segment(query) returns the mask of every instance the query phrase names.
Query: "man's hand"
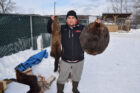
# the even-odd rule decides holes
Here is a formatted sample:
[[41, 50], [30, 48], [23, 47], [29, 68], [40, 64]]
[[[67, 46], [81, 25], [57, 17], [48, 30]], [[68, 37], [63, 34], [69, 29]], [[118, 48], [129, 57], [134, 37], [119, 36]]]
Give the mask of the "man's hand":
[[51, 19], [54, 20], [55, 16], [54, 14], [53, 16], [52, 14]]

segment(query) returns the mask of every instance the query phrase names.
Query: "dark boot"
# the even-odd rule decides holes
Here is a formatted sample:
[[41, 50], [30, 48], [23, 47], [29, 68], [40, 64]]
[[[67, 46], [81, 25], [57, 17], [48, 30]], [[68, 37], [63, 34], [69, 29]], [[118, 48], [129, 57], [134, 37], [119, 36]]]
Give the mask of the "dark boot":
[[79, 82], [77, 82], [73, 81], [72, 83], [73, 87], [72, 91], [74, 92], [72, 93], [80, 93], [78, 89], [78, 86]]
[[65, 93], [63, 92], [64, 88], [64, 84], [58, 84], [57, 82], [57, 93]]

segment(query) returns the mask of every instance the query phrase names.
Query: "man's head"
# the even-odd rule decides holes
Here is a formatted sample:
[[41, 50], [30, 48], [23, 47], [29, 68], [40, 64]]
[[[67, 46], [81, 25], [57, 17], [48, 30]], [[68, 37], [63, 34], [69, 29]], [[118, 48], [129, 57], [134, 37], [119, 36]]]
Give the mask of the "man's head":
[[75, 11], [72, 10], [68, 12], [66, 17], [66, 21], [67, 25], [71, 26], [71, 27], [75, 26], [78, 22], [78, 19]]

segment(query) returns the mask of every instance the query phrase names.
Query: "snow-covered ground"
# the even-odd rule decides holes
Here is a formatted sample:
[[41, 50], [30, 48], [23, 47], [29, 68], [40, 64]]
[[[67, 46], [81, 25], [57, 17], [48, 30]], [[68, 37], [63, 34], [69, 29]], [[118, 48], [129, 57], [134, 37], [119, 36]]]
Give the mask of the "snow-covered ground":
[[[109, 45], [105, 51], [105, 52], [96, 56], [92, 56], [85, 53], [85, 61], [84, 68], [81, 81], [79, 86], [79, 90], [83, 93], [140, 93], [140, 29], [136, 30], [131, 30], [129, 33], [113, 32], [110, 33], [110, 41]], [[36, 50], [29, 49], [29, 50], [19, 52], [10, 56], [6, 56], [2, 58], [0, 58], [0, 80], [4, 79], [5, 78], [15, 78], [15, 76], [14, 67], [18, 65], [20, 63], [25, 61], [31, 56], [41, 51], [39, 50], [34, 51]], [[33, 67], [33, 73], [37, 75], [40, 74], [46, 77], [47, 78], [51, 75], [59, 76], [58, 75], [58, 73], [54, 73], [53, 70], [54, 66], [53, 61], [54, 63], [54, 59], [49, 56], [49, 58], [45, 59], [43, 59], [41, 63]], [[65, 84], [65, 88], [64, 92], [67, 93], [72, 93], [71, 88], [72, 90], [72, 87], [71, 82]], [[44, 93], [56, 93], [56, 80], [55, 81], [49, 90]], [[45, 49], [48, 50], [46, 51], [50, 52], [50, 47], [49, 47]]]
[[[31, 88], [27, 85], [15, 82], [13, 82], [9, 84], [8, 83], [7, 88], [4, 92], [4, 93], [27, 93], [30, 89]], [[15, 90], [15, 88], [16, 88], [16, 89]], [[24, 89], [25, 90], [23, 90], [23, 89]], [[22, 90], [22, 91], [21, 91], [21, 90]], [[20, 92], [19, 92], [19, 91], [20, 91]]]

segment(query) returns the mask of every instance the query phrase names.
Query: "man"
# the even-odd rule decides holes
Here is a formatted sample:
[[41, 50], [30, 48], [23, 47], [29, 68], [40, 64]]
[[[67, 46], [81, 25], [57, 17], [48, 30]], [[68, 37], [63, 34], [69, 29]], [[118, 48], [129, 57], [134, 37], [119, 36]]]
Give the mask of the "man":
[[[80, 34], [84, 27], [84, 26], [79, 24], [78, 22], [78, 18], [75, 11], [72, 10], [68, 12], [66, 18], [66, 24], [61, 26], [61, 35], [62, 51], [62, 59], [59, 64], [60, 68], [60, 71], [59, 76], [57, 82], [57, 93], [65, 93], [63, 92], [64, 88], [64, 85], [68, 78], [70, 73], [71, 73], [72, 83], [73, 87], [72, 89], [73, 93], [80, 93], [78, 89], [79, 81], [80, 81], [83, 68], [84, 62], [84, 52], [81, 47], [79, 38]], [[54, 20], [54, 16], [53, 15], [49, 21], [48, 20], [47, 29], [50, 34], [52, 32], [51, 28], [52, 20]], [[100, 20], [95, 20], [98, 22], [100, 22]]]

